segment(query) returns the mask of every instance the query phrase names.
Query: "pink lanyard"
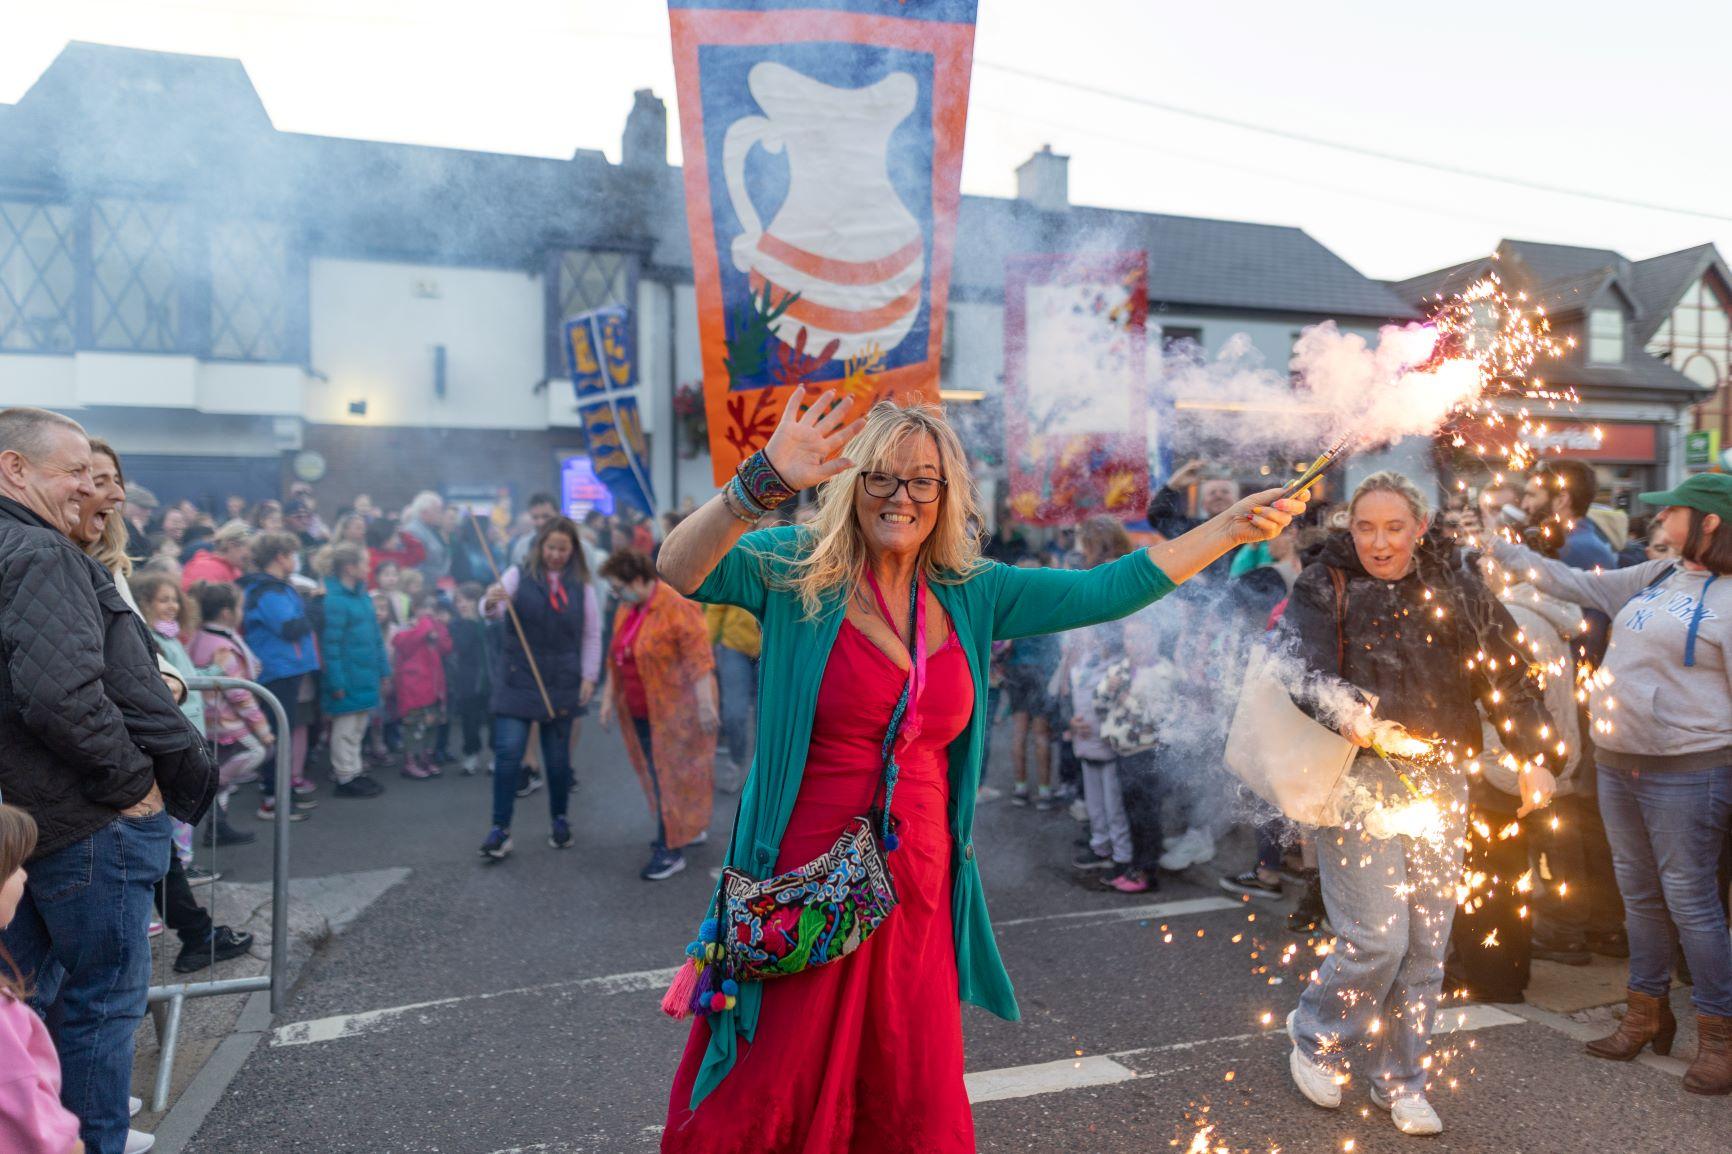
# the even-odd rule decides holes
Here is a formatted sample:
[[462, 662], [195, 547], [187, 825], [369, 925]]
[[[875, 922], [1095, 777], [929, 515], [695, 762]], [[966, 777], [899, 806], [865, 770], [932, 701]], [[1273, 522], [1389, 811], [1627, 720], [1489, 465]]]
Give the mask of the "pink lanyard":
[[[918, 706], [926, 679], [928, 655], [926, 637], [926, 582], [923, 573], [917, 576], [913, 592], [914, 635], [913, 640], [909, 699], [898, 740], [905, 742], [920, 733]], [[899, 636], [899, 629], [873, 572], [869, 565], [865, 570], [866, 579], [877, 601], [881, 614], [893, 632]]]

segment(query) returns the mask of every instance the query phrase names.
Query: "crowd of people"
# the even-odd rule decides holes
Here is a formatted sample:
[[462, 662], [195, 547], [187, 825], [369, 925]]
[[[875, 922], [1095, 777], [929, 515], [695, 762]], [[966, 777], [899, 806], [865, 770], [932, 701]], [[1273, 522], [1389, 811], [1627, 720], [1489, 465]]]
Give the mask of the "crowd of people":
[[[116, 451], [57, 413], [0, 409], [0, 640], [14, 657], [0, 673], [0, 802], [0, 1044], [40, 1073], [36, 1098], [0, 1111], [21, 1149], [139, 1154], [150, 1137], [128, 1129], [131, 1033], [144, 1010], [152, 933], [179, 935], [175, 970], [190, 974], [248, 952], [250, 935], [214, 922], [196, 892], [213, 878], [194, 850], [255, 840], [242, 815], [302, 822], [328, 804], [375, 803], [392, 771], [411, 788], [447, 773], [493, 776], [481, 857], [498, 864], [522, 841], [516, 803], [545, 790], [550, 848], [572, 846], [573, 751], [586, 714], [618, 730], [648, 807], [646, 882], [674, 877], [709, 833], [717, 791], [743, 794], [728, 863], [762, 877], [821, 855], [861, 813], [881, 822], [903, 910], [865, 962], [760, 998], [756, 984], [707, 987], [671, 1102], [665, 1149], [710, 1149], [733, 1100], [770, 1091], [732, 1068], [744, 1035], [810, 1074], [770, 1095], [806, 1128], [835, 1078], [878, 1078], [941, 1149], [966, 1149], [957, 992], [933, 985], [917, 997], [891, 978], [899, 968], [958, 967], [959, 997], [1014, 1015], [973, 869], [972, 815], [993, 802], [1079, 823], [1070, 866], [1108, 891], [1135, 896], [1220, 857], [1246, 826], [1256, 857], [1220, 870], [1219, 886], [1251, 901], [1300, 896], [1287, 928], [1339, 938], [1288, 1020], [1293, 1080], [1308, 1100], [1333, 1109], [1354, 1074], [1406, 1134], [1443, 1128], [1427, 1098], [1429, 1021], [1442, 998], [1521, 1002], [1533, 957], [1584, 966], [1596, 955], [1629, 959], [1629, 1012], [1590, 1052], [1617, 1060], [1671, 1048], [1673, 974], [1692, 980], [1702, 1042], [1683, 1084], [1695, 1093], [1732, 1093], [1732, 952], [1726, 910], [1732, 795], [1732, 572], [1732, 480], [1712, 474], [1643, 498], [1664, 512], [1638, 522], [1597, 501], [1593, 469], [1567, 460], [1433, 500], [1407, 477], [1376, 473], [1342, 501], [1280, 504], [1192, 462], [1155, 493], [1144, 525], [1097, 515], [1070, 530], [983, 535], [953, 431], [923, 410], [879, 409], [868, 426], [820, 405], [787, 415], [755, 471], [690, 516], [564, 515], [552, 495], [534, 494], [520, 515], [469, 512], [422, 491], [394, 515], [357, 493], [326, 522], [311, 487], [295, 484], [279, 500], [163, 503], [127, 478]], [[1355, 776], [1390, 770], [1391, 731], [1451, 752], [1452, 772], [1429, 774], [1435, 828], [1392, 836], [1358, 813], [1302, 828], [1244, 789], [1224, 765], [1245, 668], [1258, 652], [1290, 662], [1293, 703], [1358, 749]], [[861, 1015], [868, 1000], [891, 1018], [943, 1024], [916, 1066], [862, 1044], [826, 1073], [799, 1022]], [[829, 1137], [856, 1141], [874, 1123], [837, 1115]], [[199, 687], [204, 676], [254, 682], [269, 693]], [[795, 493], [841, 475], [816, 501]]]
[[[380, 798], [385, 770], [417, 783], [451, 772], [494, 775], [485, 858], [506, 857], [515, 801], [546, 788], [553, 848], [573, 844], [568, 812], [577, 722], [599, 692], [603, 724], [618, 716], [649, 805], [654, 848], [642, 876], [659, 881], [684, 869], [683, 848], [705, 840], [723, 711], [712, 674], [711, 622], [656, 578], [654, 528], [642, 514], [565, 518], [552, 495], [535, 494], [515, 521], [465, 512], [424, 491], [393, 516], [359, 493], [326, 524], [310, 486], [292, 485], [282, 500], [163, 503], [126, 477], [119, 453], [66, 417], [39, 409], [0, 409], [0, 640], [11, 659], [0, 675], [0, 803], [0, 1046], [37, 1089], [19, 1102], [0, 1096], [0, 1150], [142, 1154], [153, 1138], [130, 1127], [131, 1041], [151, 978], [150, 938], [172, 930], [182, 942], [172, 969], [189, 975], [248, 953], [252, 935], [215, 922], [196, 894], [217, 878], [194, 850], [256, 841], [240, 815], [306, 822], [324, 797], [342, 805]], [[716, 620], [717, 647], [748, 663], [730, 672], [726, 748], [748, 760], [755, 623]], [[277, 795], [278, 750], [288, 756], [287, 792]], [[203, 678], [253, 682], [264, 696], [239, 685], [204, 688]], [[723, 780], [737, 790], [744, 771], [724, 761]]]

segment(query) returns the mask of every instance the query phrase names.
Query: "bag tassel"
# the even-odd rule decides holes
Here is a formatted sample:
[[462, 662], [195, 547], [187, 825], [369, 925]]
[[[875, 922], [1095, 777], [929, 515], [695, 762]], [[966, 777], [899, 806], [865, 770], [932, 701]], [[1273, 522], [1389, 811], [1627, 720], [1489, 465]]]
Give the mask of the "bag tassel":
[[721, 951], [715, 941], [718, 931], [717, 919], [709, 918], [702, 923], [698, 936], [686, 948], [687, 960], [682, 964], [661, 1001], [661, 1012], [676, 1020], [683, 1020], [708, 1001], [708, 991], [703, 972]]
[[680, 967], [661, 1002], [661, 1009], [664, 1014], [677, 1020], [683, 1020], [690, 1016], [692, 1003], [700, 978], [698, 963], [688, 958]]

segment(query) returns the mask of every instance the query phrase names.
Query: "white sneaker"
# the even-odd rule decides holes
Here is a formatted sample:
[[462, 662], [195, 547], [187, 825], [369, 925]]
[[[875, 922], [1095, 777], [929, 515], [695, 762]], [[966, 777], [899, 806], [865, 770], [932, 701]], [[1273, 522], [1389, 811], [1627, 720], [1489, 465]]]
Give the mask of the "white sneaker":
[[1076, 822], [1089, 822], [1089, 815], [1085, 801], [1081, 797], [1071, 802], [1068, 808], [1068, 813]]
[[142, 1110], [143, 1106], [142, 1099], [129, 1096], [129, 1117], [135, 1117]]
[[[1290, 1056], [1290, 1072], [1295, 1084], [1305, 1098], [1317, 1106], [1328, 1109], [1334, 1109], [1340, 1106], [1342, 1097], [1341, 1086], [1335, 1074], [1304, 1056], [1295, 1039]], [[1287, 1031], [1293, 1040], [1295, 1010], [1287, 1016]]]
[[1214, 839], [1204, 830], [1188, 830], [1187, 835], [1192, 841], [1192, 856], [1191, 865], [1205, 864], [1213, 860], [1216, 854], [1216, 847]]
[[1185, 833], [1167, 843], [1164, 851], [1158, 861], [1159, 867], [1170, 872], [1180, 872], [1200, 860], [1196, 855], [1200, 849], [1197, 843], [1197, 831], [1187, 829]]
[[1423, 1094], [1407, 1094], [1396, 1097], [1393, 1102], [1386, 1098], [1373, 1082], [1369, 1090], [1369, 1096], [1373, 1104], [1384, 1110], [1389, 1111], [1396, 1128], [1405, 1134], [1413, 1136], [1428, 1136], [1442, 1133], [1443, 1125], [1439, 1116]]
[[1005, 796], [1003, 791], [990, 785], [981, 785], [977, 791], [977, 804], [999, 800]]
[[146, 1154], [154, 1148], [155, 1144], [154, 1134], [129, 1129], [124, 1149], [125, 1154]]

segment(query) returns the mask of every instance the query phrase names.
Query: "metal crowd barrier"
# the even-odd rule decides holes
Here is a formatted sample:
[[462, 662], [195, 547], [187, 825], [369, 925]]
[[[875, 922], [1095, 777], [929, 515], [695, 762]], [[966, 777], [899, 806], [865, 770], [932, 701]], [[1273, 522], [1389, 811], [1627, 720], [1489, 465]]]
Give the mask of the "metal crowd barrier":
[[[260, 684], [246, 679], [201, 676], [187, 679], [188, 692], [217, 691], [239, 688], [249, 690], [276, 719], [276, 731], [274, 779], [277, 802], [274, 824], [274, 858], [272, 876], [272, 939], [268, 973], [255, 977], [186, 982], [151, 987], [148, 996], [159, 1039], [159, 1062], [149, 1109], [158, 1113], [166, 1109], [185, 1000], [269, 990], [271, 1014], [280, 1012], [286, 993], [285, 969], [288, 950], [288, 897], [290, 817], [293, 810], [292, 768], [293, 742], [287, 714], [281, 702]], [[216, 886], [213, 882], [209, 891], [213, 906]]]

